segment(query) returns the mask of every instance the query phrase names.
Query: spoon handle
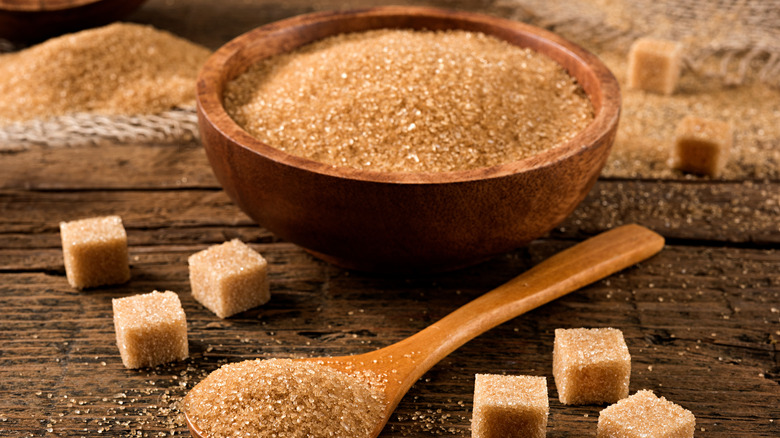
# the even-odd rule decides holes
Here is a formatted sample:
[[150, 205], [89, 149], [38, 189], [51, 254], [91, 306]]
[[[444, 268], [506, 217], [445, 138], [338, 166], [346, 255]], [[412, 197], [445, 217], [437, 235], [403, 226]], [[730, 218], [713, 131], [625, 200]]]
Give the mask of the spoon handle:
[[664, 245], [664, 237], [640, 225], [624, 225], [586, 240], [551, 257], [515, 278], [458, 309], [419, 333], [394, 345], [401, 351], [416, 351], [415, 357], [420, 358], [413, 373], [407, 381], [412, 383], [419, 379], [428, 369], [459, 347], [480, 334], [511, 319], [648, 258], [661, 250]]

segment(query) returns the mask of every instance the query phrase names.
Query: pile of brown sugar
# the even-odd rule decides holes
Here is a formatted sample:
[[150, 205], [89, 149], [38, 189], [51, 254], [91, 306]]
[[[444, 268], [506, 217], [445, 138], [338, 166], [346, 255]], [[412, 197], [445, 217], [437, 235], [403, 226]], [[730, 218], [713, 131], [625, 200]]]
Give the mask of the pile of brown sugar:
[[153, 114], [179, 106], [194, 103], [195, 82], [199, 68], [210, 54], [209, 50], [168, 33], [147, 26], [120, 23], [55, 38], [22, 51], [0, 56], [0, 125], [33, 119], [83, 112], [106, 114]]
[[[780, 50], [780, 30], [775, 12], [780, 10], [774, 2], [750, 1], [714, 1], [596, 0], [501, 0], [501, 4], [514, 11], [512, 15], [549, 29], [597, 54], [613, 72], [621, 84], [622, 102], [621, 116], [615, 143], [601, 176], [609, 178], [711, 179], [673, 169], [670, 160], [676, 126], [686, 116], [690, 115], [729, 123], [734, 131], [733, 145], [728, 163], [718, 179], [725, 180], [777, 180], [780, 176], [780, 79], [778, 50]], [[676, 92], [668, 97], [626, 87], [627, 54], [632, 43], [639, 37], [659, 38], [683, 43], [684, 68]]]
[[437, 32], [387, 29], [335, 36], [262, 61], [226, 86], [224, 105], [231, 117], [252, 135], [269, 145], [290, 153], [335, 166], [394, 172], [435, 172], [471, 169], [516, 161], [561, 144], [572, 138], [593, 120], [593, 108], [583, 90], [561, 66], [545, 56], [483, 34], [456, 30]]
[[182, 406], [191, 422], [201, 431], [204, 437], [250, 436], [299, 438], [310, 437], [332, 437], [355, 438], [368, 437], [382, 419], [386, 402], [380, 388], [381, 382], [373, 382], [366, 377], [342, 373], [322, 363], [297, 361], [286, 359], [250, 360], [226, 365], [215, 371], [193, 388], [184, 400]]
[[[692, 115], [728, 122], [734, 128], [734, 144], [731, 151], [731, 158], [720, 178], [725, 179], [777, 179], [780, 175], [780, 91], [755, 80], [738, 86], [724, 85], [716, 78], [707, 78], [685, 70], [677, 91], [669, 97], [622, 87], [622, 113], [614, 147], [601, 176], [617, 178], [666, 178], [683, 176], [681, 172], [673, 169], [670, 164], [671, 148], [674, 142], [676, 127], [685, 116]], [[603, 52], [599, 55], [615, 74], [621, 85], [625, 84], [626, 60], [622, 53]], [[692, 175], [684, 175], [688, 178], [697, 178]]]

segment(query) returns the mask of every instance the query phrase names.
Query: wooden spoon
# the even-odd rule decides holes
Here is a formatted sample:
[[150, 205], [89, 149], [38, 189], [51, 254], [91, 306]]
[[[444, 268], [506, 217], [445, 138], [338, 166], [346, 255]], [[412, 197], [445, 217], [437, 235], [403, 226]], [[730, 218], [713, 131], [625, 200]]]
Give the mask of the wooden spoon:
[[[375, 425], [371, 437], [377, 437], [402, 398], [416, 381], [434, 365], [469, 340], [502, 323], [650, 257], [660, 251], [664, 245], [663, 237], [639, 225], [625, 225], [598, 235], [555, 255], [501, 286], [461, 307], [420, 332], [399, 342], [375, 351], [359, 355], [328, 358], [312, 358], [300, 360], [319, 361], [346, 373], [369, 371], [378, 375], [390, 376], [383, 390], [386, 401], [383, 419]], [[193, 437], [205, 437], [187, 416], [187, 423]]]

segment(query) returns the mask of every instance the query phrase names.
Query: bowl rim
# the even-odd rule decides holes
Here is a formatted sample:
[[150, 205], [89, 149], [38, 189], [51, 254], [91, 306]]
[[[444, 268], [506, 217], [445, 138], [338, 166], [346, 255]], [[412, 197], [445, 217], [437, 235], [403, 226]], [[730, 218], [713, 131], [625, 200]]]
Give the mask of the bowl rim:
[[[238, 36], [221, 47], [206, 60], [198, 75], [196, 97], [199, 124], [208, 123], [229, 141], [278, 164], [293, 167], [314, 173], [343, 179], [394, 184], [432, 184], [455, 183], [506, 177], [553, 165], [600, 144], [604, 138], [614, 133], [620, 115], [621, 97], [617, 79], [601, 60], [580, 46], [546, 30], [524, 23], [479, 13], [415, 6], [382, 6], [372, 8], [341, 11], [324, 11], [300, 15], [267, 24]], [[390, 172], [331, 165], [287, 153], [255, 138], [235, 122], [226, 112], [222, 98], [224, 84], [220, 81], [222, 72], [234, 58], [242, 56], [244, 49], [250, 44], [335, 20], [354, 19], [381, 19], [400, 16], [454, 21], [461, 25], [473, 24], [493, 27], [553, 47], [577, 64], [586, 66], [595, 79], [594, 93], [584, 90], [594, 108], [595, 115], [591, 123], [566, 142], [523, 159], [487, 167], [441, 172]], [[288, 51], [317, 40], [313, 39], [284, 49]], [[254, 64], [265, 57], [250, 59]], [[381, 29], [389, 26], [374, 26], [369, 29]], [[205, 139], [203, 126], [200, 126], [201, 137]], [[575, 77], [584, 89], [582, 81]]]
[[64, 10], [78, 8], [94, 3], [105, 1], [106, 0], [39, 0], [35, 1], [15, 0], [0, 0], [0, 9], [7, 11], [20, 12], [43, 12]]

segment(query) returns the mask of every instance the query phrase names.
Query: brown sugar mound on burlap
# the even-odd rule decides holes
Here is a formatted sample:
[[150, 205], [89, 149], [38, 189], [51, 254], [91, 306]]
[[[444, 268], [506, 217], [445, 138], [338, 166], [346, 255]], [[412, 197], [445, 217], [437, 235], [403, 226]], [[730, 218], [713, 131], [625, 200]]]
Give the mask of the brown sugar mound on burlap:
[[[780, 0], [707, 1], [703, 0], [563, 0], [552, 2], [545, 0], [499, 0], [497, 4], [508, 9], [508, 15], [552, 30], [594, 52], [606, 63], [621, 83], [623, 101], [620, 124], [611, 155], [602, 173], [606, 178], [705, 178], [675, 170], [670, 163], [675, 127], [685, 116], [689, 115], [727, 122], [733, 127], [734, 135], [730, 160], [718, 178], [728, 180], [749, 178], [772, 180], [780, 177], [780, 74]], [[677, 41], [683, 45], [683, 71], [676, 92], [668, 97], [626, 88], [627, 54], [632, 43], [641, 36]]]
[[152, 114], [162, 112], [175, 107], [194, 104], [194, 86], [199, 68], [210, 54], [209, 50], [166, 32], [142, 25], [119, 23], [103, 27], [58, 37], [16, 53], [0, 55], [0, 121], [0, 125], [77, 113], [92, 113], [108, 115]]

